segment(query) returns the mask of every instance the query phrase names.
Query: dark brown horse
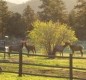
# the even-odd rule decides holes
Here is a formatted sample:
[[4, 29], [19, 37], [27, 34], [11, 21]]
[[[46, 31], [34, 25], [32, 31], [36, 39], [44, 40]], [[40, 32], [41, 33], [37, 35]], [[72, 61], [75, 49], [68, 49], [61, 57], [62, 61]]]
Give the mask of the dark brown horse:
[[66, 46], [67, 46], [69, 45], [65, 43], [64, 45], [56, 45], [53, 50], [52, 55], [55, 55], [57, 53], [55, 52], [60, 52], [60, 56], [62, 54], [63, 57], [63, 52]]
[[78, 44], [76, 45], [77, 44], [72, 44], [69, 42], [65, 43], [68, 44], [70, 46], [70, 50], [71, 48], [73, 55], [74, 53], [74, 51], [80, 51], [82, 57], [83, 55], [83, 51], [84, 47], [83, 46]]
[[5, 51], [5, 41], [0, 40], [0, 51]]
[[30, 45], [26, 43], [28, 42], [24, 42], [23, 44], [26, 48], [28, 52], [28, 55], [31, 50], [33, 53], [33, 54], [36, 53], [36, 50], [34, 45]]
[[21, 51], [19, 50], [23, 48], [23, 43], [19, 43], [19, 44], [7, 46], [9, 47], [9, 51], [7, 52], [10, 59], [10, 55], [13, 51], [17, 52]]

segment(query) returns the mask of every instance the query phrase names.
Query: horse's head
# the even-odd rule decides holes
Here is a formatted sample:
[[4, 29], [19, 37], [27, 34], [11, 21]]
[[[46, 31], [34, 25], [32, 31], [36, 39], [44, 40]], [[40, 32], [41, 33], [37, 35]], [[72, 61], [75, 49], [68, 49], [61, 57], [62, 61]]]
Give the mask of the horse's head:
[[65, 45], [70, 45], [72, 44], [68, 41], [69, 42], [65, 42]]
[[22, 47], [25, 46], [26, 46], [26, 41], [25, 40], [21, 40], [21, 42], [20, 42]]

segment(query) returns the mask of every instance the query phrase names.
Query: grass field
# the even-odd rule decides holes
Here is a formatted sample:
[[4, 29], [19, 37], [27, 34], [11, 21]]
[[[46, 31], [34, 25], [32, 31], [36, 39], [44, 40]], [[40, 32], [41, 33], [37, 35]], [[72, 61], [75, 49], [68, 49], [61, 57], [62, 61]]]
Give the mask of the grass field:
[[[62, 68], [47, 67], [37, 66], [27, 65], [23, 65], [23, 72], [26, 73], [37, 74], [48, 75], [57, 76], [68, 77], [69, 75], [69, 69]], [[41, 65], [57, 66], [58, 67], [58, 66], [69, 67], [69, 59], [67, 58], [61, 58], [49, 59], [46, 57], [31, 56], [27, 57], [27, 55], [23, 55], [23, 62], [34, 64]], [[1, 73], [0, 75], [0, 79], [2, 80], [3, 77], [4, 77], [4, 78], [3, 80], [29, 80], [27, 79], [32, 80], [69, 80], [67, 79], [63, 78], [65, 79], [57, 78], [45, 77], [37, 76], [23, 75], [23, 77], [21, 78], [18, 77], [18, 74]], [[18, 72], [18, 64], [6, 63], [0, 63], [0, 67], [1, 66], [3, 70], [7, 71], [11, 71]], [[84, 63], [86, 63], [86, 59], [73, 59], [73, 66], [77, 68], [86, 68], [86, 64]], [[75, 69], [73, 73], [74, 73], [74, 77], [81, 78], [85, 78], [86, 80], [86, 70], [77, 70]], [[17, 55], [12, 54], [11, 57], [11, 59], [7, 59], [7, 61], [12, 62], [18, 62], [18, 55], [16, 54]], [[3, 54], [0, 54], [0, 60], [4, 61], [3, 60]], [[68, 54], [64, 55], [67, 56], [68, 56]], [[59, 56], [59, 55], [60, 54], [56, 55]], [[79, 55], [78, 55], [79, 57], [81, 56]], [[86, 57], [85, 55], [84, 58]], [[8, 76], [6, 77], [3, 76]]]
[[36, 76], [31, 76], [23, 75], [23, 77], [18, 77], [18, 75], [17, 74], [9, 73], [3, 73], [1, 74], [0, 75], [0, 80], [69, 80], [67, 79], [55, 78], [46, 77]]
[[[58, 67], [69, 67], [69, 58], [60, 57], [62, 58], [57, 57], [54, 59], [49, 59], [46, 57], [34, 56], [30, 56], [28, 57], [27, 55], [23, 55], [23, 62], [26, 63], [33, 64], [37, 64], [33, 66], [34, 65], [24, 65], [23, 63], [23, 73], [38, 74], [45, 75], [58, 76], [65, 77], [69, 77], [69, 68], [55, 68]], [[4, 73], [0, 73], [0, 80], [68, 80], [70, 79], [62, 78], [55, 78], [49, 77], [39, 76], [35, 76], [27, 75], [23, 74], [23, 77], [18, 77], [18, 74], [10, 73], [6, 73], [2, 72]], [[73, 61], [73, 67], [78, 68], [84, 68], [84, 70], [76, 69], [73, 70], [73, 77], [82, 78], [86, 79], [86, 59], [78, 59], [82, 57], [81, 56], [79, 52], [75, 52], [78, 53], [73, 56], [78, 58], [74, 58]], [[3, 62], [1, 63], [0, 64], [0, 68], [1, 66], [4, 71], [9, 71], [18, 72], [18, 68], [19, 66], [18, 64], [8, 63], [4, 63], [4, 61], [13, 62], [17, 62], [19, 61], [19, 57], [18, 54], [12, 54], [10, 59], [7, 58], [6, 60], [3, 59], [3, 55], [4, 54], [0, 53], [0, 62]], [[69, 56], [70, 51], [68, 48], [66, 51], [65, 49], [64, 56], [67, 57]], [[86, 58], [86, 48], [84, 50], [84, 54], [83, 58]], [[57, 52], [57, 56], [60, 56], [59, 52], [58, 54]], [[40, 65], [44, 65], [47, 67], [42, 66], [38, 66]], [[54, 67], [48, 67], [50, 66], [56, 66]], [[84, 47], [86, 47], [85, 44], [84, 43]], [[42, 53], [38, 53], [36, 54], [40, 54]]]

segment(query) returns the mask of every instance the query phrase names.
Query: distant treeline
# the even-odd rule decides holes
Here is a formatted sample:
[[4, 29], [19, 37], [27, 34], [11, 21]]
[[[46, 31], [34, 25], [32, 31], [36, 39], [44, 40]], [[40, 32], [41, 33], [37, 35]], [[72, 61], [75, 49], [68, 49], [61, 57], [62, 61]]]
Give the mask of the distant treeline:
[[28, 35], [26, 34], [29, 34], [32, 29], [33, 31], [34, 26], [33, 28], [33, 23], [37, 20], [43, 21], [45, 22], [49, 22], [50, 20], [54, 22], [55, 23], [59, 22], [60, 23], [64, 24], [64, 23], [71, 27], [74, 31], [75, 30], [77, 38], [81, 40], [85, 40], [86, 38], [86, 0], [77, 0], [77, 4], [74, 6], [73, 10], [69, 13], [68, 13], [65, 5], [63, 1], [64, 0], [41, 0], [42, 4], [38, 7], [42, 10], [40, 12], [39, 10], [36, 14], [32, 9], [28, 3], [28, 6], [24, 9], [23, 14], [18, 13], [14, 13], [14, 12], [8, 10], [8, 7], [6, 1], [0, 0], [0, 37], [3, 38], [4, 38], [5, 35], [7, 35], [11, 37], [24, 37]]

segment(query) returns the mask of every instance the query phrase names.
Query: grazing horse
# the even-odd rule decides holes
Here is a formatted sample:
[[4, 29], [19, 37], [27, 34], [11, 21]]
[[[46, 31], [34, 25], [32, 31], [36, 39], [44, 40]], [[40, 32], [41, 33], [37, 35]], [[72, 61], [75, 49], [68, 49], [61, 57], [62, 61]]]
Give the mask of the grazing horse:
[[0, 51], [5, 51], [5, 41], [0, 41]]
[[67, 46], [69, 45], [65, 43], [64, 45], [56, 45], [53, 50], [52, 54], [55, 55], [56, 52], [60, 52], [60, 56], [62, 54], [63, 57], [63, 52], [66, 46]]
[[23, 45], [25, 45], [26, 48], [28, 52], [28, 55], [30, 51], [33, 51], [31, 52], [36, 53], [36, 50], [34, 45], [28, 45], [25, 41]]
[[83, 51], [84, 47], [83, 46], [78, 44], [76, 45], [77, 44], [72, 44], [69, 42], [66, 43], [70, 46], [70, 50], [71, 48], [73, 55], [74, 53], [74, 51], [80, 51], [81, 52], [81, 56], [83, 56]]
[[14, 51], [19, 52], [23, 47], [23, 43], [20, 43], [16, 45], [12, 45], [8, 46], [9, 48], [8, 55], [10, 59], [10, 55], [12, 51]]

